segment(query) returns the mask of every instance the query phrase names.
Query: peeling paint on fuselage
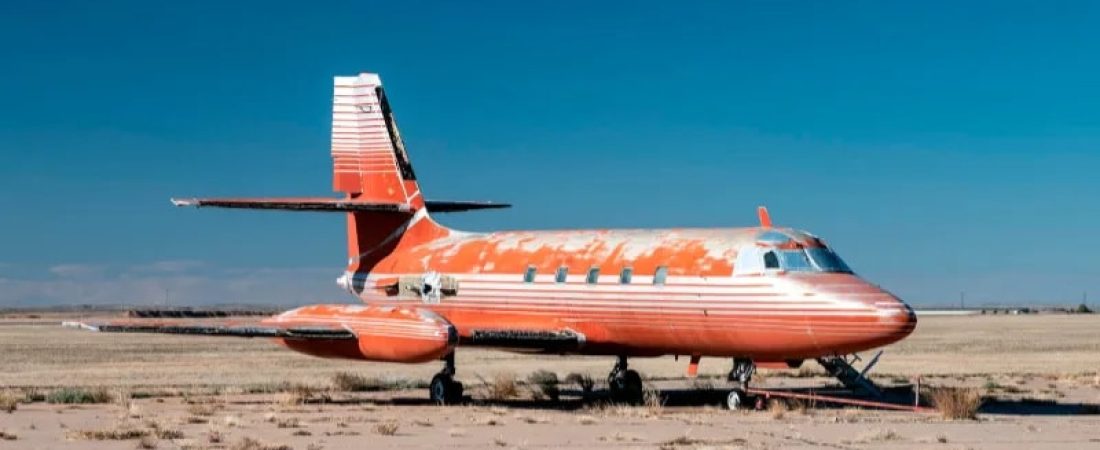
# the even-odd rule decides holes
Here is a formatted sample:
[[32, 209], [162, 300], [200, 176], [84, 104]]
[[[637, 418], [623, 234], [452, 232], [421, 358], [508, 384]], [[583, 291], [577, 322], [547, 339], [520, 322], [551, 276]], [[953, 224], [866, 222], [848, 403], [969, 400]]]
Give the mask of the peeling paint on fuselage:
[[597, 266], [603, 274], [618, 273], [629, 266], [636, 273], [653, 273], [659, 265], [667, 267], [670, 275], [713, 277], [731, 276], [738, 249], [745, 245], [752, 245], [758, 228], [728, 228], [724, 229], [614, 230], [519, 231], [453, 235], [408, 248], [385, 259], [377, 266], [381, 271], [391, 273], [416, 273], [432, 270], [448, 273], [521, 273], [532, 265], [540, 273], [552, 272], [563, 266], [568, 268], [570, 273], [580, 273]]

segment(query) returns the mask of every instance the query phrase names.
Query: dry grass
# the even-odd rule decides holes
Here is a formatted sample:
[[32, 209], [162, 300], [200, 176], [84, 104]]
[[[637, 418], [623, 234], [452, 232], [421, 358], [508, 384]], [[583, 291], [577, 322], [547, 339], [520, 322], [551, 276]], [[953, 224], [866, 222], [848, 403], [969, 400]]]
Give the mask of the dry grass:
[[882, 442], [895, 441], [903, 439], [897, 432], [891, 429], [875, 429], [858, 435], [855, 442], [860, 443]]
[[187, 409], [188, 413], [194, 416], [209, 417], [214, 415], [217, 411], [219, 409], [225, 405], [218, 404], [203, 403], [201, 404], [190, 404]]
[[399, 424], [394, 421], [389, 421], [376, 424], [372, 427], [372, 431], [376, 434], [387, 436], [392, 436], [397, 434], [399, 428]]
[[139, 439], [136, 447], [139, 449], [148, 450], [156, 449], [158, 445], [158, 440], [151, 436], [144, 436]]
[[273, 421], [279, 429], [301, 428], [300, 420], [296, 418], [291, 417], [289, 418], [279, 418]]
[[22, 395], [17, 395], [16, 391], [6, 390], [0, 393], [0, 411], [8, 413], [12, 413], [17, 409], [18, 405], [23, 397]]
[[971, 388], [954, 388], [942, 387], [933, 389], [930, 394], [931, 403], [937, 408], [945, 419], [957, 420], [962, 419], [971, 420], [977, 418], [977, 413], [981, 406], [984, 400], [979, 390]]
[[106, 440], [125, 440], [138, 439], [151, 435], [150, 431], [125, 425], [121, 425], [114, 428], [95, 430], [71, 430], [65, 434], [70, 439], [103, 441]]
[[683, 434], [675, 438], [663, 442], [658, 445], [658, 448], [663, 449], [669, 449], [679, 447], [693, 447], [700, 446], [707, 443], [706, 441], [700, 439], [694, 438], [690, 436], [691, 430], [689, 429]]
[[349, 392], [369, 392], [403, 390], [412, 389], [426, 388], [428, 383], [422, 380], [416, 380], [404, 378], [392, 378], [370, 377], [343, 371], [333, 375], [331, 379], [331, 383], [334, 389], [338, 391]]
[[660, 416], [662, 413], [664, 408], [665, 400], [659, 391], [651, 386], [646, 386], [643, 392], [643, 405], [650, 416]]
[[547, 398], [553, 401], [558, 401], [560, 397], [559, 379], [556, 373], [545, 370], [537, 370], [529, 375], [527, 379], [528, 383], [536, 387], [538, 390], [533, 392], [533, 396], [537, 401], [541, 397]]
[[291, 446], [279, 444], [272, 445], [263, 443], [253, 438], [248, 437], [244, 437], [227, 448], [230, 450], [292, 450]]
[[48, 403], [61, 404], [100, 404], [113, 402], [115, 397], [105, 388], [64, 387], [50, 392], [45, 399]]
[[573, 372], [567, 375], [565, 379], [565, 383], [574, 384], [580, 389], [585, 396], [588, 396], [593, 390], [595, 386], [595, 380], [590, 375]]
[[488, 399], [497, 401], [510, 399], [518, 397], [519, 391], [517, 380], [515, 374], [511, 372], [499, 372], [493, 375], [492, 379], [485, 383], [486, 395]]
[[768, 407], [768, 411], [771, 416], [775, 420], [782, 420], [786, 415], [789, 409], [786, 403], [780, 399], [774, 399], [769, 402]]

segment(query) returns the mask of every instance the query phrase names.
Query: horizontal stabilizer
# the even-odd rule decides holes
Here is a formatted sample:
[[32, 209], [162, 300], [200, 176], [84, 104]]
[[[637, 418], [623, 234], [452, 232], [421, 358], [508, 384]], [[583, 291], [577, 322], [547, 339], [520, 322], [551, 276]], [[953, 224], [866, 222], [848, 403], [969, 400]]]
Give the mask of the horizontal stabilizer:
[[62, 326], [101, 332], [178, 334], [247, 337], [260, 337], [294, 339], [320, 339], [324, 340], [345, 339], [355, 339], [356, 337], [352, 332], [340, 326], [323, 324], [311, 325], [302, 324], [286, 327], [281, 327], [255, 323], [242, 323], [238, 324], [154, 321], [131, 320], [99, 323], [89, 322], [63, 322]]
[[496, 209], [511, 208], [510, 204], [490, 202], [466, 201], [445, 201], [427, 200], [424, 202], [429, 213], [439, 213], [462, 212], [475, 210], [492, 209]]
[[261, 209], [295, 211], [328, 212], [355, 212], [359, 211], [374, 212], [411, 213], [411, 208], [408, 204], [398, 203], [386, 203], [360, 202], [341, 199], [323, 198], [220, 198], [200, 199], [195, 198], [191, 199], [172, 199], [172, 203], [176, 206], [211, 207], [245, 209]]
[[[316, 212], [383, 212], [412, 214], [412, 208], [408, 203], [390, 203], [368, 202], [320, 197], [316, 198], [305, 197], [301, 198], [287, 197], [285, 198], [212, 198], [170, 199], [175, 206], [209, 207], [243, 209], [257, 209]], [[492, 202], [460, 201], [440, 201], [426, 200], [425, 205], [428, 212], [437, 213], [462, 212], [475, 210], [508, 208], [512, 205]]]

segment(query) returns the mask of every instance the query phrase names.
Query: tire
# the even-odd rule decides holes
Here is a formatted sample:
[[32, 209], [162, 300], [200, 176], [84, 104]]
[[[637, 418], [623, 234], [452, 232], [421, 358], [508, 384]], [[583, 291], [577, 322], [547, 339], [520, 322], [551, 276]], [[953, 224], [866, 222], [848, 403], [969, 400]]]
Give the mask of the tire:
[[642, 402], [643, 398], [643, 384], [640, 376], [635, 370], [627, 370], [620, 376], [609, 378], [609, 387], [613, 401], [632, 404], [638, 404]]
[[460, 403], [462, 399], [463, 387], [461, 383], [455, 381], [448, 375], [438, 374], [433, 377], [429, 386], [429, 395], [431, 402], [440, 405], [451, 405]]
[[735, 389], [731, 390], [727, 397], [726, 402], [726, 408], [731, 411], [736, 411], [740, 409], [744, 406], [745, 398], [744, 394], [740, 391]]

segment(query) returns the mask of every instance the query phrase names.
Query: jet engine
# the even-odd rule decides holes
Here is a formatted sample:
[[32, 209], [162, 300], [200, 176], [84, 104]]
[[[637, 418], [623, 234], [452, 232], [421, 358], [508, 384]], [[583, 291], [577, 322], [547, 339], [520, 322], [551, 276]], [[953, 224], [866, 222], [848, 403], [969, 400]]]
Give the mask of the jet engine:
[[264, 325], [305, 329], [310, 327], [343, 328], [352, 334], [355, 338], [311, 339], [296, 339], [292, 336], [278, 338], [281, 343], [292, 350], [320, 357], [353, 359], [384, 362], [419, 363], [438, 360], [452, 351], [457, 342], [457, 331], [447, 320], [429, 310], [408, 307], [368, 305], [312, 305], [291, 310], [265, 320]]

